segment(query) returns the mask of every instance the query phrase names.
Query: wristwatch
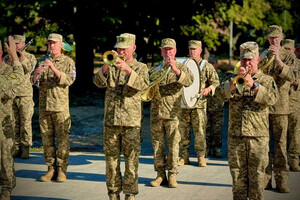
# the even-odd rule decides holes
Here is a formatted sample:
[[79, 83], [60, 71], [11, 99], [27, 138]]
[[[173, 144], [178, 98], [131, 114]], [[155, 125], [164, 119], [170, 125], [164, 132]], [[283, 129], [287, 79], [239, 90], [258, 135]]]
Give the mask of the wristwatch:
[[253, 84], [252, 89], [254, 89], [259, 86], [259, 83], [255, 81]]

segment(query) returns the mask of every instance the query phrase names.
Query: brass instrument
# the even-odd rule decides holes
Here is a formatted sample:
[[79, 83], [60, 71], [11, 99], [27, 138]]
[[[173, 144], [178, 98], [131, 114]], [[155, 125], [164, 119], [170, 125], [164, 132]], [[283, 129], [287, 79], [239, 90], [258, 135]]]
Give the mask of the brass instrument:
[[117, 59], [118, 58], [119, 58], [123, 59], [124, 57], [124, 55], [119, 55], [115, 53], [112, 51], [107, 51], [103, 54], [102, 58], [103, 56], [103, 61], [107, 64], [113, 66], [111, 65], [115, 65], [114, 64]]
[[249, 67], [248, 66], [244, 67], [246, 68], [247, 72], [246, 72], [242, 75], [238, 75], [233, 78], [233, 83], [237, 89], [243, 89], [243, 87], [247, 85], [247, 80], [245, 78], [246, 75], [250, 73], [251, 74], [252, 74], [252, 70], [248, 70]]
[[275, 57], [275, 55], [271, 55], [270, 53], [272, 53], [267, 49], [263, 51], [260, 55], [260, 60], [258, 64], [258, 69], [262, 70], [263, 71], [268, 67], [269, 67], [272, 62], [274, 61]]
[[144, 102], [148, 102], [152, 100], [154, 96], [155, 92], [155, 86], [161, 82], [166, 76], [169, 72], [171, 68], [171, 66], [169, 66], [163, 65], [160, 71], [159, 69], [158, 71], [152, 67], [149, 71], [150, 75], [149, 76], [150, 84], [148, 88], [146, 90], [142, 91], [141, 98], [142, 101]]

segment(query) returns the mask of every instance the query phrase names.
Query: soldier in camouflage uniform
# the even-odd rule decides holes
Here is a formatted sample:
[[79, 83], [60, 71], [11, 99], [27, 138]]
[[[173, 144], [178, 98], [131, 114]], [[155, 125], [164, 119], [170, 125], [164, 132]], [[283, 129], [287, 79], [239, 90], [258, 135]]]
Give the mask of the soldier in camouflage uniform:
[[[264, 69], [264, 73], [265, 73], [273, 77], [278, 87], [280, 97], [274, 106], [270, 106], [270, 130], [274, 137], [274, 161], [273, 166], [274, 174], [276, 185], [277, 190], [282, 193], [286, 193], [290, 191], [287, 185], [287, 181], [289, 174], [289, 170], [287, 154], [287, 140], [288, 118], [289, 113], [290, 115], [289, 100], [289, 95], [290, 83], [295, 80], [294, 71], [293, 71], [297, 61], [295, 55], [282, 47], [280, 43], [283, 39], [282, 27], [275, 25], [270, 25], [268, 31], [268, 35], [267, 37], [270, 45], [269, 52], [276, 57], [275, 58], [271, 65]], [[272, 158], [270, 153], [269, 165], [266, 171], [271, 178], [272, 170]], [[271, 179], [270, 179], [268, 183], [266, 188], [268, 189], [272, 188]], [[270, 152], [273, 150], [270, 147]]]
[[[16, 180], [14, 172], [14, 165], [11, 148], [12, 148], [12, 141], [4, 135], [2, 128], [2, 124], [5, 124], [4, 119], [4, 112], [2, 103], [0, 100], [0, 135], [1, 169], [1, 179], [0, 183], [1, 187], [1, 195], [0, 200], [9, 200], [11, 191], [12, 191], [16, 184]], [[0, 97], [4, 97], [3, 96], [5, 92], [15, 88], [23, 82], [24, 72], [22, 66], [16, 53], [16, 46], [12, 36], [9, 36], [9, 46], [6, 44], [7, 51], [11, 58], [12, 62], [12, 72], [8, 75], [0, 75]], [[2, 63], [2, 49], [0, 44], [0, 63]]]
[[[26, 76], [24, 82], [17, 88], [16, 92], [16, 96], [13, 102], [13, 106], [15, 125], [15, 139], [16, 151], [14, 157], [19, 155], [23, 159], [29, 159], [29, 148], [32, 144], [32, 122], [31, 120], [33, 115], [34, 109], [33, 94], [33, 90], [32, 85], [30, 81], [30, 76], [36, 64], [36, 59], [34, 55], [26, 52], [24, 49], [21, 54], [24, 54], [24, 58], [21, 58], [22, 60], [21, 64], [23, 65], [25, 76]], [[19, 35], [13, 35], [18, 51], [25, 47], [25, 36]]]
[[[69, 86], [75, 81], [76, 75], [76, 70], [74, 61], [70, 58], [62, 53], [63, 42], [61, 34], [51, 33], [48, 38], [48, 50], [51, 51], [51, 55], [46, 59], [44, 61], [40, 62], [34, 73], [32, 80], [34, 84], [38, 86], [39, 90], [39, 117], [40, 129], [43, 142], [45, 163], [48, 167], [48, 172], [40, 178], [40, 181], [50, 181], [56, 172], [57, 174], [56, 181], [61, 182], [66, 181], [66, 173], [69, 162], [69, 153], [70, 149], [69, 140], [69, 131], [71, 126], [71, 122], [69, 108]], [[57, 148], [55, 144], [55, 137], [57, 140]]]
[[180, 165], [189, 164], [189, 152], [191, 140], [190, 131], [192, 126], [195, 138], [194, 145], [197, 154], [198, 162], [198, 166], [202, 167], [206, 166], [205, 156], [206, 152], [206, 130], [207, 118], [206, 114], [207, 102], [207, 96], [213, 96], [214, 94], [215, 88], [219, 85], [219, 81], [217, 73], [213, 66], [206, 60], [201, 58], [202, 46], [201, 41], [195, 40], [189, 40], [189, 53], [190, 57], [196, 61], [199, 71], [200, 88], [199, 86], [200, 97], [193, 108], [182, 108], [182, 113], [180, 117], [179, 130], [181, 135], [180, 148], [180, 159], [178, 163]]
[[[181, 102], [183, 86], [190, 86], [193, 82], [193, 76], [187, 66], [175, 60], [175, 57], [177, 49], [175, 40], [170, 38], [164, 38], [161, 43], [161, 54], [165, 60], [155, 68], [158, 70], [166, 68], [170, 68], [170, 70], [163, 80], [155, 86], [156, 88], [154, 97], [151, 103], [151, 111], [150, 116], [152, 145], [154, 150], [154, 168], [157, 173], [156, 179], [150, 183], [151, 186], [156, 187], [167, 181], [166, 170], [168, 171], [168, 186], [172, 188], [179, 186], [177, 185], [176, 176], [178, 172], [178, 163], [179, 144], [181, 137], [178, 129], [179, 123], [179, 117], [181, 114]], [[168, 152], [168, 156], [165, 152], [165, 146], [167, 146]], [[166, 144], [165, 144], [165, 136], [166, 138]]]
[[[126, 200], [133, 200], [138, 193], [138, 169], [140, 150], [141, 108], [141, 92], [149, 86], [148, 70], [147, 65], [137, 61], [132, 55], [136, 49], [135, 40], [135, 35], [128, 33], [124, 33], [117, 37], [117, 42], [115, 45], [118, 54], [124, 57], [123, 59], [117, 58], [113, 66], [106, 64], [103, 65], [95, 76], [93, 81], [96, 86], [100, 88], [106, 88], [105, 100], [104, 135], [104, 150], [106, 162], [106, 183], [110, 200], [116, 200], [120, 199], [119, 193], [123, 190]], [[120, 156], [123, 152], [125, 163], [125, 168], [124, 179], [122, 182], [122, 175], [120, 169]]]
[[[299, 162], [300, 148], [300, 89], [299, 84], [298, 86], [300, 80], [299, 69], [300, 60], [298, 58], [297, 66], [295, 66], [294, 71], [295, 77], [295, 81], [291, 82], [289, 94], [289, 99], [290, 113], [288, 117], [288, 129], [287, 138], [288, 156], [288, 160], [290, 168], [291, 171], [300, 172]], [[293, 53], [295, 52], [295, 44], [294, 40], [288, 39], [284, 39], [286, 40], [283, 40], [282, 46]]]
[[256, 42], [247, 42], [240, 45], [240, 49], [241, 67], [237, 75], [243, 76], [248, 83], [241, 89], [236, 88], [235, 84], [231, 81], [221, 84], [216, 90], [216, 96], [223, 100], [229, 100], [229, 115], [228, 138], [228, 161], [233, 183], [233, 187], [232, 191], [234, 200], [244, 200], [248, 199], [262, 200], [266, 177], [265, 170], [268, 164], [269, 122], [268, 124], [269, 110], [269, 106], [274, 105], [278, 99], [278, 92], [276, 84], [274, 80], [271, 76], [265, 75], [262, 71], [258, 70], [259, 57], [258, 46]]
[[[210, 96], [210, 94], [207, 98], [207, 119], [206, 136], [206, 140], [207, 150], [206, 152], [208, 156], [213, 156], [219, 158], [221, 157], [221, 153], [220, 150], [222, 146], [222, 130], [224, 119], [224, 102], [219, 100], [216, 96]], [[218, 74], [220, 84], [224, 83], [228, 78], [227, 74], [219, 69], [218, 58], [216, 57], [209, 57], [208, 62], [212, 64], [214, 67]]]

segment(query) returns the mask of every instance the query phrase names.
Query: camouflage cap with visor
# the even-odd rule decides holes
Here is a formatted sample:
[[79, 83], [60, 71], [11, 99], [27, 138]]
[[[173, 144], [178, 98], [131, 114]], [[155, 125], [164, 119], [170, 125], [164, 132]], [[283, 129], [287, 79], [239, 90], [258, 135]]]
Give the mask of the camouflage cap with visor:
[[191, 40], [187, 43], [189, 43], [189, 48], [197, 48], [202, 46], [202, 45], [201, 41], [197, 40]]
[[282, 27], [277, 25], [270, 25], [268, 29], [268, 31], [267, 35], [270, 37], [278, 37], [284, 34], [282, 32]]
[[172, 48], [176, 48], [176, 43], [174, 39], [170, 38], [164, 38], [166, 39], [162, 39], [161, 44], [161, 48], [168, 48], [166, 47]]
[[240, 45], [240, 58], [252, 59], [259, 54], [258, 44], [256, 42], [248, 41], [250, 42], [246, 42]]
[[284, 39], [282, 42], [282, 46], [286, 48], [291, 48], [291, 49], [295, 47], [295, 43], [294, 40], [290, 39]]
[[13, 40], [14, 38], [15, 43], [25, 42], [25, 36], [21, 35], [13, 35]]
[[117, 41], [114, 47], [115, 48], [127, 48], [134, 44], [135, 44], [136, 36], [133, 34], [128, 33], [124, 33], [116, 37], [117, 39]]
[[62, 35], [55, 33], [51, 33], [48, 37], [48, 41], [62, 42], [63, 40], [63, 39]]

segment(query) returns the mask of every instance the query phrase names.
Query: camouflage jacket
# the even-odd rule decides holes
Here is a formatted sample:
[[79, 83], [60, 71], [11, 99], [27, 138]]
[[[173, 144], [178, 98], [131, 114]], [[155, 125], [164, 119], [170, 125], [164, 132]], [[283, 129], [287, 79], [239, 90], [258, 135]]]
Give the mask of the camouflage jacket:
[[[207, 110], [210, 111], [218, 111], [223, 112], [224, 102], [219, 99], [214, 95], [214, 96], [209, 95], [208, 97], [207, 95]], [[220, 72], [218, 74], [220, 84], [224, 83], [225, 82], [229, 79], [229, 76], [226, 74], [228, 73]]]
[[[1, 96], [1, 103], [4, 105], [12, 105], [13, 99], [15, 98], [16, 94], [17, 88], [13, 88], [15, 89], [8, 90], [4, 92]], [[13, 67], [9, 65], [4, 62], [3, 62], [1, 63], [0, 64], [0, 75], [8, 75], [12, 73], [13, 71]], [[20, 87], [19, 85], [18, 87]]]
[[[24, 72], [21, 63], [18, 61], [14, 61], [12, 64], [13, 68], [13, 72], [11, 74], [5, 75], [0, 75], [0, 97], [7, 91], [17, 87], [19, 85], [20, 85], [24, 78]], [[0, 140], [4, 139], [5, 137], [2, 130], [2, 121], [4, 116], [3, 107], [3, 106], [0, 100]]]
[[[199, 78], [200, 82], [199, 93], [204, 89], [208, 87], [209, 87], [211, 88], [211, 92], [208, 96], [200, 98], [199, 97], [194, 107], [192, 108], [197, 108], [206, 109], [207, 105], [207, 99], [209, 96], [213, 96], [215, 92], [215, 88], [220, 84], [219, 79], [217, 73], [215, 69], [207, 60], [202, 60], [202, 59], [198, 62], [196, 62], [199, 70]], [[200, 66], [202, 61], [205, 61], [205, 63], [202, 69], [200, 69]]]
[[141, 127], [141, 117], [142, 113], [141, 106], [141, 92], [146, 89], [147, 89], [149, 85], [148, 68], [146, 64], [139, 62], [135, 59], [127, 64], [131, 67], [132, 71], [129, 76], [123, 71], [118, 70], [115, 66], [108, 68], [107, 75], [102, 75], [102, 67], [94, 77], [93, 81], [96, 86], [100, 88], [106, 88], [105, 98], [104, 125], [107, 126], [111, 126], [113, 125], [118, 126]]
[[217, 88], [215, 93], [217, 97], [223, 100], [229, 100], [229, 115], [228, 136], [248, 136], [252, 137], [265, 136], [269, 136], [269, 107], [275, 104], [279, 97], [278, 90], [276, 84], [274, 80], [271, 76], [266, 75], [259, 70], [253, 77], [254, 80], [259, 83], [258, 91], [255, 95], [250, 87], [246, 86], [241, 90], [234, 90], [230, 92], [230, 82], [224, 83]]
[[290, 111], [291, 113], [295, 112], [299, 112], [300, 110], [300, 76], [300, 70], [299, 72], [300, 64], [300, 59], [297, 59], [298, 64], [297, 65], [294, 69], [295, 79], [298, 83], [298, 85], [296, 86], [291, 84], [289, 94], [290, 92], [289, 101]]
[[25, 56], [25, 58], [21, 63], [24, 69], [24, 75], [25, 73], [24, 81], [17, 90], [16, 96], [33, 96], [33, 90], [32, 85], [30, 79], [31, 74], [33, 71], [35, 67], [37, 61], [34, 55], [26, 52], [24, 52]]
[[279, 67], [275, 61], [266, 69], [263, 72], [273, 77], [277, 85], [279, 92], [280, 97], [276, 104], [275, 105], [270, 107], [270, 114], [289, 114], [289, 96], [290, 82], [295, 80], [293, 79], [295, 79], [293, 70], [296, 65], [296, 55], [287, 50], [282, 47], [281, 46], [280, 53], [280, 57], [284, 64], [285, 64], [282, 70], [279, 69]]
[[154, 97], [151, 102], [151, 115], [158, 118], [167, 119], [177, 119], [180, 114], [181, 108], [181, 102], [183, 86], [189, 87], [193, 82], [194, 78], [192, 73], [187, 66], [179, 62], [176, 62], [176, 67], [180, 69], [181, 71], [180, 77], [177, 76], [172, 69], [171, 69], [164, 79], [160, 82], [156, 88]]
[[[60, 80], [49, 67], [45, 67], [45, 72], [43, 72], [39, 81], [37, 85], [39, 88], [39, 111], [56, 111], [54, 112], [69, 111], [69, 86], [72, 85], [76, 78], [76, 70], [74, 61], [69, 57], [62, 54], [56, 58], [48, 58], [53, 62], [55, 67], [61, 72]], [[42, 62], [39, 64], [41, 65], [44, 63]]]

